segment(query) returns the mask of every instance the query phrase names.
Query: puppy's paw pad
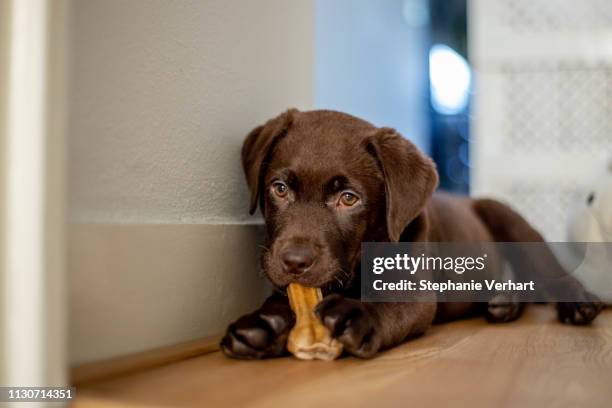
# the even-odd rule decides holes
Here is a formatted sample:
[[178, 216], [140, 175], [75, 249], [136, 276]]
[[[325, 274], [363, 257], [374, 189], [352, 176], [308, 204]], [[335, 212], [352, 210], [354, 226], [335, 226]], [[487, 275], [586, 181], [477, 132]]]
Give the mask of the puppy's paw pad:
[[[603, 309], [603, 304], [599, 301], [595, 299], [590, 301], [572, 302], [563, 302], [557, 304], [558, 319], [563, 323], [577, 325], [585, 325], [591, 323]], [[589, 295], [593, 298], [595, 296]]]
[[485, 318], [492, 323], [502, 323], [514, 321], [520, 316], [523, 306], [519, 301], [514, 300], [510, 294], [500, 293], [492, 298], [488, 303], [485, 313]]
[[584, 325], [588, 324], [596, 318], [605, 305], [600, 301], [598, 297], [586, 291], [583, 291], [576, 296], [576, 302], [561, 302], [557, 304], [558, 320], [564, 323], [576, 325]]
[[342, 343], [347, 352], [357, 357], [366, 358], [372, 357], [379, 349], [381, 345], [380, 336], [375, 324], [374, 318], [362, 302], [352, 299], [348, 299], [336, 294], [327, 297], [317, 306], [315, 312], [319, 317], [323, 323], [330, 331], [332, 336]]
[[263, 351], [259, 350], [249, 343], [248, 339], [243, 337], [237, 333], [234, 329], [230, 328], [222, 340], [220, 344], [221, 351], [228, 357], [244, 359], [256, 359], [263, 358]]
[[220, 344], [221, 351], [229, 357], [243, 359], [259, 359], [280, 356], [285, 352], [287, 336], [292, 323], [287, 316], [255, 313], [242, 317], [228, 327], [227, 331]]

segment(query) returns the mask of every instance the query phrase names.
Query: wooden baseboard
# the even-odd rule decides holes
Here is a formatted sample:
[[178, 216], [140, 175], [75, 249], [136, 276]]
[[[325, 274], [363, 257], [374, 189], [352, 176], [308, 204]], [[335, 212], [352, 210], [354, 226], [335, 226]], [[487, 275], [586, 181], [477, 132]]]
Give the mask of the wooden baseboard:
[[214, 336], [151, 350], [105, 360], [82, 364], [75, 366], [71, 369], [71, 383], [76, 386], [108, 379], [168, 364], [193, 357], [217, 351], [220, 338], [219, 336]]

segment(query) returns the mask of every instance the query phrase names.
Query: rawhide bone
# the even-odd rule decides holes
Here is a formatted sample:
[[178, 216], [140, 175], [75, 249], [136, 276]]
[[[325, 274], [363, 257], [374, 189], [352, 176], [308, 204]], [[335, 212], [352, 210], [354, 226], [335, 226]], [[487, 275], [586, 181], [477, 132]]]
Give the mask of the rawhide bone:
[[322, 324], [314, 312], [315, 307], [322, 299], [321, 288], [315, 288], [305, 287], [296, 283], [290, 283], [287, 289], [290, 305], [296, 316], [296, 323], [289, 334], [287, 345], [288, 350], [298, 359], [309, 360], [335, 360], [342, 352], [342, 344], [331, 336], [328, 329]]

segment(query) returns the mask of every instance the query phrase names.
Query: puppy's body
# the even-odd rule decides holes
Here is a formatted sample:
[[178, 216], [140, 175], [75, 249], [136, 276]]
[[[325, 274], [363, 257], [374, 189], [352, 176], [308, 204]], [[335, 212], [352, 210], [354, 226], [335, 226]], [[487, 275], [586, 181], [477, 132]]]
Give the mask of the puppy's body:
[[[523, 305], [502, 293], [484, 305], [476, 303], [437, 303], [435, 293], [424, 293], [416, 303], [364, 303], [359, 300], [359, 266], [362, 242], [446, 242], [543, 241], [541, 236], [521, 217], [503, 204], [490, 200], [478, 200], [433, 192], [438, 184], [434, 164], [411, 143], [389, 128], [378, 128], [353, 116], [331, 111], [300, 112], [291, 110], [253, 130], [243, 145], [243, 164], [251, 193], [251, 213], [259, 206], [265, 218], [268, 234], [268, 244], [262, 260], [263, 269], [277, 290], [258, 311], [242, 317], [229, 327], [221, 345], [227, 355], [240, 358], [261, 358], [278, 356], [284, 354], [287, 335], [293, 324], [293, 316], [283, 292], [284, 287], [291, 282], [322, 288], [327, 295], [317, 308], [318, 315], [348, 353], [361, 357], [370, 357], [382, 348], [394, 346], [407, 338], [421, 334], [436, 320], [456, 319], [476, 312], [484, 313], [490, 321], [511, 321], [519, 316]], [[589, 323], [601, 308], [576, 280], [568, 276], [568, 289], [582, 302], [558, 304], [560, 318], [576, 324]], [[539, 264], [527, 266], [545, 276], [558, 276], [564, 272], [552, 254]], [[499, 277], [502, 256], [494, 254], [493, 267], [487, 269], [490, 278]], [[526, 265], [513, 265], [518, 276]]]

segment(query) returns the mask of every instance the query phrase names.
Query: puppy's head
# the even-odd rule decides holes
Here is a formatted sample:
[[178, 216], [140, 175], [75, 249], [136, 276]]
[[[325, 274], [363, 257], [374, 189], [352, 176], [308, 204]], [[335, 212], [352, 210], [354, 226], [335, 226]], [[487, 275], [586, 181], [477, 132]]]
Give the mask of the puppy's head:
[[434, 165], [410, 142], [390, 128], [377, 128], [367, 122], [346, 114], [330, 111], [301, 112], [290, 110], [254, 129], [247, 137], [242, 148], [242, 160], [251, 196], [250, 209], [252, 214], [259, 205], [266, 223], [268, 234], [268, 246], [263, 258], [263, 268], [272, 282], [281, 287], [293, 282], [314, 287], [347, 287], [355, 277], [355, 267], [359, 262], [362, 241], [398, 241], [403, 231], [421, 212], [436, 186], [438, 180]]

